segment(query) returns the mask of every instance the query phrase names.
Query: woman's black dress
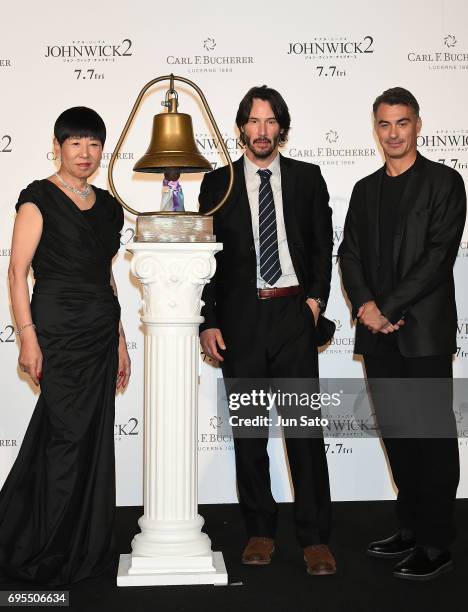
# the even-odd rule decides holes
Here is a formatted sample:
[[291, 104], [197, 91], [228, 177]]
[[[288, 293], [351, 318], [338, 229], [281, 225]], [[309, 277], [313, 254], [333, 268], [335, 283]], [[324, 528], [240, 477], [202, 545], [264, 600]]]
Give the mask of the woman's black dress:
[[0, 575], [3, 581], [27, 580], [50, 585], [67, 584], [102, 573], [114, 561], [113, 528], [115, 508], [114, 415], [116, 381], [118, 362], [118, 329], [120, 307], [110, 285], [111, 260], [119, 248], [119, 233], [123, 224], [123, 210], [109, 192], [96, 188], [96, 204], [88, 211], [81, 211], [65, 193], [47, 179], [34, 182], [21, 192], [16, 209], [24, 202], [34, 202], [44, 218], [42, 235], [32, 263], [36, 281], [31, 302], [32, 315], [44, 360], [40, 395], [18, 455], [0, 493]]

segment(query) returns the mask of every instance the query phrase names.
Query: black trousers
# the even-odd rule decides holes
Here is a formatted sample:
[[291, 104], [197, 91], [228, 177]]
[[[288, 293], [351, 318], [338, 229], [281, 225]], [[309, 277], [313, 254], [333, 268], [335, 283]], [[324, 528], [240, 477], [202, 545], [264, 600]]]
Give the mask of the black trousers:
[[[453, 520], [454, 503], [459, 480], [459, 462], [458, 443], [453, 412], [451, 387], [452, 371], [452, 355], [409, 358], [402, 356], [395, 346], [383, 352], [363, 356], [372, 394], [372, 379], [396, 378], [405, 379], [446, 379], [451, 392], [444, 391], [437, 399], [436, 409], [439, 413], [437, 417], [443, 425], [445, 432], [453, 431], [452, 437], [382, 437], [384, 442], [394, 481], [398, 489], [396, 511], [400, 527], [414, 531], [418, 544], [432, 546], [441, 549], [448, 549], [455, 536]], [[388, 405], [384, 407], [385, 401], [373, 394], [373, 402], [377, 420], [388, 417]], [[426, 405], [418, 407], [424, 419]]]
[[[227, 345], [222, 366], [224, 378], [245, 378], [254, 379], [277, 378], [318, 378], [318, 362], [313, 315], [302, 295], [259, 300], [257, 326], [250, 344], [242, 351], [233, 351], [231, 355]], [[294, 490], [294, 517], [297, 537], [300, 545], [304, 547], [311, 544], [327, 543], [329, 538], [331, 505], [327, 462], [322, 435], [312, 438], [300, 438], [285, 436], [285, 441]], [[267, 451], [268, 435], [266, 431], [262, 437], [240, 437], [233, 428], [238, 489], [240, 505], [245, 521], [248, 536], [274, 537], [277, 523], [277, 505], [272, 495]]]

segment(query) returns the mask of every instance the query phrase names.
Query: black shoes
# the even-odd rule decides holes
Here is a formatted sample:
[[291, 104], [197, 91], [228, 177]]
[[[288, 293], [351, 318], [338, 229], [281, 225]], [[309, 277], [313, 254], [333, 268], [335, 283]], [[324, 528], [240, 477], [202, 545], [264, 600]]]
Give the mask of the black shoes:
[[417, 546], [413, 552], [394, 567], [393, 574], [395, 577], [408, 580], [421, 581], [430, 580], [444, 573], [451, 571], [453, 567], [453, 563], [451, 557], [450, 552], [446, 551], [441, 551], [436, 557], [432, 559], [424, 548]]
[[430, 580], [435, 578], [444, 573], [451, 571], [453, 567], [451, 556], [449, 551], [439, 551], [433, 549], [417, 546], [414, 538], [403, 538], [401, 532], [399, 532], [386, 539], [373, 542], [369, 545], [367, 551], [368, 555], [379, 558], [388, 559], [395, 559], [405, 557], [393, 568], [393, 575], [398, 578], [409, 580], [420, 581]]
[[367, 549], [367, 554], [371, 556], [386, 559], [397, 559], [406, 556], [414, 550], [416, 545], [414, 538], [406, 539], [402, 538], [401, 532], [397, 532], [397, 533], [386, 539], [370, 543]]

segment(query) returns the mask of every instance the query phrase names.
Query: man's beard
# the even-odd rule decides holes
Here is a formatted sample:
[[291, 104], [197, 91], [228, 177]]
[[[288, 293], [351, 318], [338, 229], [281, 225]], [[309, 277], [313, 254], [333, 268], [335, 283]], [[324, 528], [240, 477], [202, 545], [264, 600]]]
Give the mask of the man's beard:
[[[250, 139], [246, 137], [246, 141], [245, 144], [257, 159], [265, 159], [269, 157], [273, 152], [277, 146], [280, 138], [279, 133], [272, 143], [271, 139], [263, 138], [259, 138], [255, 139], [252, 144]], [[253, 148], [256, 141], [266, 141], [270, 143], [270, 147], [261, 151], [258, 151]]]

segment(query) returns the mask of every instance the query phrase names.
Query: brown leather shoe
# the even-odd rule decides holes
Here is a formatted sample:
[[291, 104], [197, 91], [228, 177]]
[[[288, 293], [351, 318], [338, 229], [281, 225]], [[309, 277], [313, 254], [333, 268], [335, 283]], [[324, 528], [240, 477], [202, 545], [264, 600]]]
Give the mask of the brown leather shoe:
[[307, 568], [307, 572], [311, 575], [317, 576], [322, 575], [331, 575], [336, 573], [336, 562], [328, 546], [323, 544], [317, 545], [310, 545], [304, 548], [304, 559], [306, 562]]
[[242, 563], [246, 565], [266, 565], [270, 564], [272, 555], [274, 551], [274, 541], [272, 538], [262, 537], [250, 537], [242, 555]]

